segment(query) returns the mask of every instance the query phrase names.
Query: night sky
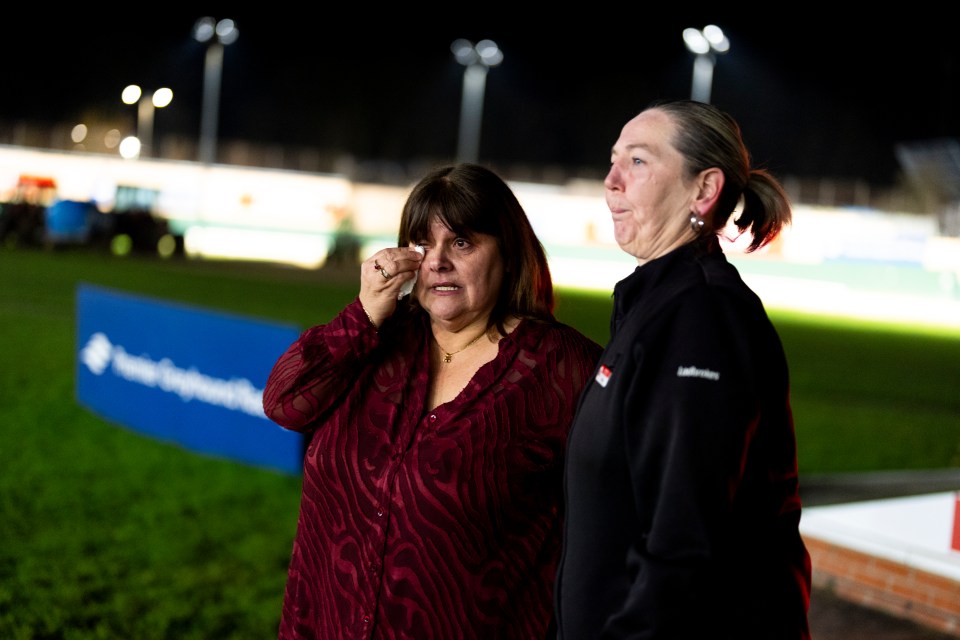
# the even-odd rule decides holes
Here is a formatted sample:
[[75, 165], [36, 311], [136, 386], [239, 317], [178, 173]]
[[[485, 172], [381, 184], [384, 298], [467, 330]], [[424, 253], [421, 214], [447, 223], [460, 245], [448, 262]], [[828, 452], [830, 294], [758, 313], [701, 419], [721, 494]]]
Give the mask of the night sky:
[[36, 12], [6, 20], [0, 51], [4, 80], [0, 88], [0, 128], [21, 121], [58, 123], [130, 113], [119, 93], [129, 83], [174, 89], [174, 103], [156, 114], [155, 135], [199, 135], [204, 51], [190, 33], [200, 15], [234, 18], [241, 34], [224, 52], [219, 138], [319, 149], [374, 160], [451, 159], [455, 155], [463, 71], [449, 50], [454, 38], [494, 39], [505, 54], [503, 63], [487, 74], [480, 161], [604, 170], [621, 125], [653, 99], [689, 97], [693, 57], [682, 44], [682, 29], [714, 23], [725, 29], [732, 50], [717, 59], [711, 100], [739, 119], [755, 162], [783, 176], [861, 179], [878, 186], [894, 184], [900, 171], [894, 152], [895, 144], [960, 136], [960, 62], [946, 9], [915, 10], [915, 14], [843, 18], [805, 2], [802, 15], [782, 4], [762, 12], [676, 11], [643, 4], [626, 10], [602, 2], [573, 13], [549, 4], [538, 11], [477, 4], [406, 12], [362, 6], [340, 8], [346, 18], [327, 17], [322, 6], [311, 16], [255, 10], [222, 14], [157, 7], [153, 18], [80, 14], [39, 19]]

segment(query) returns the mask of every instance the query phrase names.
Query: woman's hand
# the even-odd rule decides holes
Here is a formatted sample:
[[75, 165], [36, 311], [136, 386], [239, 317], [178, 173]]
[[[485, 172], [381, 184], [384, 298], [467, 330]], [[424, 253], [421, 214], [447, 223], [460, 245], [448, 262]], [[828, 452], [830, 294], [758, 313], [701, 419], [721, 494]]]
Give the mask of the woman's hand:
[[375, 326], [379, 327], [395, 310], [402, 285], [415, 278], [418, 272], [423, 256], [416, 248], [389, 248], [380, 250], [361, 264], [360, 290], [359, 299], [366, 313]]

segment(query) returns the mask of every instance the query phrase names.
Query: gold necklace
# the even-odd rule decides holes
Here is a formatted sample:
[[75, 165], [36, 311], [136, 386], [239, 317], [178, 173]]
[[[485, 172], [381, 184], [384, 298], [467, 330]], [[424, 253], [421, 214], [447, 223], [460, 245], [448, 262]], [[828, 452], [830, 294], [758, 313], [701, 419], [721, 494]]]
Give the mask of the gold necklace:
[[433, 335], [434, 341], [443, 353], [443, 363], [450, 363], [452, 360], [452, 356], [457, 354], [478, 343], [480, 339], [487, 335], [488, 331], [486, 330], [480, 334], [469, 343], [457, 351], [451, 352], [447, 352], [439, 343]]

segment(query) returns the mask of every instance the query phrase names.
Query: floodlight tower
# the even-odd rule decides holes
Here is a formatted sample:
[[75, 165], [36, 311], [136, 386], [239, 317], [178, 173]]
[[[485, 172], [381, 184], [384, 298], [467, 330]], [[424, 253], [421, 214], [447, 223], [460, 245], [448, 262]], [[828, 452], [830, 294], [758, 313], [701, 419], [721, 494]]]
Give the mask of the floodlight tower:
[[199, 151], [199, 161], [206, 164], [213, 163], [216, 159], [216, 147], [221, 79], [224, 51], [224, 47], [236, 41], [239, 35], [235, 22], [230, 19], [223, 19], [218, 21], [211, 17], [203, 17], [195, 23], [193, 31], [194, 38], [199, 42], [207, 45], [205, 59], [205, 67], [203, 89], [203, 99]]
[[691, 94], [691, 99], [706, 103], [710, 103], [713, 72], [716, 61], [716, 55], [726, 53], [730, 47], [730, 42], [719, 27], [715, 25], [708, 25], [701, 30], [693, 28], [688, 28], [683, 31], [683, 39], [688, 50], [695, 54]]
[[464, 66], [463, 90], [457, 153], [457, 160], [463, 162], [476, 162], [479, 155], [480, 132], [486, 76], [489, 68], [499, 65], [503, 60], [503, 54], [494, 41], [486, 39], [479, 41], [476, 45], [467, 39], [457, 39], [450, 45], [456, 61]]
[[173, 91], [168, 88], [160, 88], [153, 92], [149, 97], [143, 93], [139, 85], [128, 85], [123, 91], [121, 97], [124, 103], [130, 105], [137, 104], [138, 109], [137, 122], [137, 138], [138, 142], [136, 156], [137, 157], [154, 155], [153, 148], [153, 136], [155, 109], [168, 106], [173, 98]]

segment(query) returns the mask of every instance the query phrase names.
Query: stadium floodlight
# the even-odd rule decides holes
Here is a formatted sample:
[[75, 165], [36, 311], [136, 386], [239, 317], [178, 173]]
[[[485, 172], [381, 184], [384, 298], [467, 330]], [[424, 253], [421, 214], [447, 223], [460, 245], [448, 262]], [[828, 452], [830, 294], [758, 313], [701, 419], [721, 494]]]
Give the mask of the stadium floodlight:
[[211, 17], [202, 17], [195, 23], [193, 33], [195, 40], [206, 45], [203, 98], [199, 152], [199, 161], [208, 164], [215, 162], [220, 92], [224, 51], [224, 47], [236, 41], [240, 32], [232, 19], [223, 19], [218, 21]]
[[708, 25], [701, 30], [693, 28], [683, 29], [683, 40], [689, 51], [695, 54], [691, 93], [691, 99], [706, 103], [710, 103], [713, 72], [716, 61], [715, 56], [729, 51], [730, 43], [720, 27], [713, 25]]
[[465, 39], [457, 39], [451, 44], [451, 49], [457, 62], [464, 66], [463, 90], [457, 152], [457, 160], [463, 162], [476, 162], [479, 156], [480, 133], [486, 77], [489, 68], [500, 64], [505, 56], [494, 41], [487, 39], [481, 40], [477, 44]]
[[[166, 107], [172, 102], [173, 96], [172, 90], [168, 88], [160, 88], [153, 92], [149, 99], [143, 93], [139, 85], [128, 85], [122, 92], [121, 98], [124, 103], [130, 105], [137, 104], [138, 108], [137, 125], [137, 139], [136, 152], [133, 157], [140, 157], [153, 155], [153, 136], [155, 109]], [[129, 143], [125, 148], [130, 149]]]

